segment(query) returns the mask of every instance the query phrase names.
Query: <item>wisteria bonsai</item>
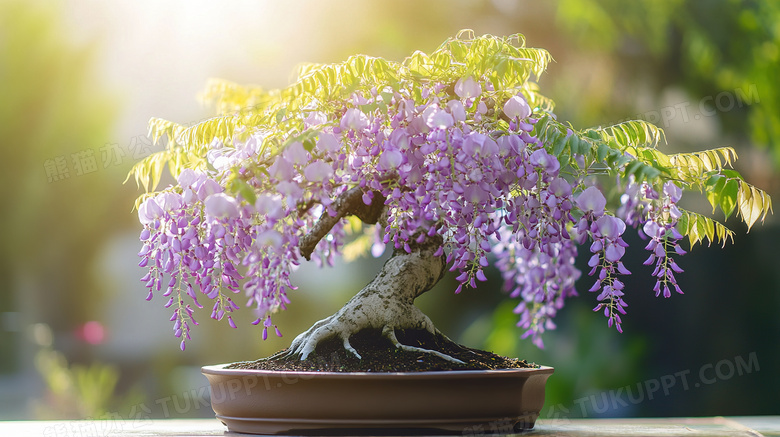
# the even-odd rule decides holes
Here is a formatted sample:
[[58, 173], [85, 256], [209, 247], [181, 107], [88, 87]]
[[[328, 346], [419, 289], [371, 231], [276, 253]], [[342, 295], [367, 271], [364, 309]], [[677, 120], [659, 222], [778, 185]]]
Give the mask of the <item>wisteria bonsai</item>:
[[[679, 242], [726, 242], [734, 233], [713, 219], [677, 206], [684, 191], [700, 192], [727, 217], [736, 212], [750, 227], [772, 209], [770, 197], [729, 168], [737, 154], [728, 146], [696, 153], [666, 154], [658, 148], [664, 142], [663, 131], [650, 124], [635, 120], [607, 127], [579, 129], [555, 118], [552, 101], [541, 94], [535, 82], [552, 59], [546, 50], [526, 47], [522, 35], [477, 37], [465, 31], [430, 54], [416, 52], [400, 63], [357, 54], [338, 64], [302, 66], [297, 82], [280, 90], [245, 87], [222, 81], [212, 81], [204, 96], [215, 104], [219, 115], [189, 127], [152, 118], [150, 132], [155, 142], [167, 139], [164, 150], [135, 165], [130, 174], [147, 189], [136, 203], [143, 228], [140, 266], [149, 269], [143, 279], [149, 291], [147, 301], [159, 294], [172, 313], [173, 329], [183, 351], [196, 321], [196, 308], [210, 307], [211, 317], [237, 327], [231, 315], [243, 305], [255, 312], [265, 340], [270, 329], [281, 335], [272, 315], [295, 304], [291, 274], [304, 259], [330, 265], [340, 253], [369, 252], [376, 256], [393, 251], [375, 278], [334, 314], [297, 336], [286, 354], [305, 360], [323, 340], [336, 337], [355, 358], [362, 355], [350, 343], [350, 336], [365, 328], [374, 328], [397, 347], [456, 360], [443, 353], [400, 343], [395, 330], [416, 329], [439, 333], [429, 318], [413, 305], [415, 298], [433, 287], [448, 270], [458, 277], [455, 293], [486, 280], [485, 270], [492, 264], [501, 271], [508, 297], [517, 300], [518, 327], [541, 348], [543, 331], [555, 328], [553, 319], [569, 297], [578, 295], [575, 285], [581, 274], [574, 264], [580, 245], [590, 252], [587, 290], [609, 326], [619, 330], [631, 295], [620, 278], [634, 268], [624, 264], [624, 233], [631, 227], [647, 240], [647, 265], [653, 265], [656, 297], [682, 293], [675, 276], [682, 272], [676, 260], [686, 253]], [[154, 193], [166, 163], [177, 183]]]

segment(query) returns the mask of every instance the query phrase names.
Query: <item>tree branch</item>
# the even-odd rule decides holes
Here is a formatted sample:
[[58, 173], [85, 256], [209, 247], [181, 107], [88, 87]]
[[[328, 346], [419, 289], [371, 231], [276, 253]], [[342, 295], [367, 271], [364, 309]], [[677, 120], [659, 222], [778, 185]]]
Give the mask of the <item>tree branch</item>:
[[311, 255], [319, 241], [326, 236], [329, 231], [343, 218], [350, 215], [358, 217], [362, 221], [367, 224], [375, 224], [380, 218], [385, 208], [385, 198], [378, 192], [374, 190], [374, 195], [371, 205], [366, 205], [362, 199], [363, 191], [361, 187], [355, 187], [341, 194], [333, 203], [333, 208], [336, 212], [336, 216], [331, 216], [327, 210], [323, 211], [318, 220], [309, 232], [300, 239], [299, 244], [299, 248], [301, 255], [310, 260]]

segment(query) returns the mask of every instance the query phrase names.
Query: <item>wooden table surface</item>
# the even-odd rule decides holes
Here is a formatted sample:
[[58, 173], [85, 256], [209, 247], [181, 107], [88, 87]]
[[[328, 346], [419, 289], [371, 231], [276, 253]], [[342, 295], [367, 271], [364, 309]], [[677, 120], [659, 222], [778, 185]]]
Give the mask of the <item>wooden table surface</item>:
[[[745, 417], [675, 418], [651, 419], [636, 418], [632, 419], [585, 419], [539, 420], [535, 429], [520, 435], [525, 436], [593, 437], [598, 436], [735, 436], [780, 436], [780, 416], [751, 416]], [[146, 420], [135, 423], [107, 421], [0, 421], [0, 437], [96, 437], [185, 436], [194, 437], [217, 436], [246, 436], [246, 434], [231, 433], [216, 419], [162, 419], [158, 420]], [[471, 432], [463, 435], [480, 436], [500, 435], [501, 429], [484, 429]]]

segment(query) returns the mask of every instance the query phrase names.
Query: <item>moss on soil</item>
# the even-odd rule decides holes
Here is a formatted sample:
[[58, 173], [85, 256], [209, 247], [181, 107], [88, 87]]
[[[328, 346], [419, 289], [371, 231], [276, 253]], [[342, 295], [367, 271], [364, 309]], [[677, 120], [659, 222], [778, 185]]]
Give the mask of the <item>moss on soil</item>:
[[435, 350], [461, 360], [466, 364], [453, 363], [428, 353], [403, 351], [396, 348], [382, 336], [379, 330], [366, 329], [350, 337], [350, 343], [361, 355], [363, 359], [358, 359], [344, 349], [339, 339], [335, 338], [321, 342], [314, 353], [309, 356], [307, 360], [301, 361], [298, 357], [281, 354], [254, 361], [233, 363], [226, 368], [243, 369], [302, 371], [363, 372], [401, 372], [463, 370], [485, 370], [515, 368], [537, 368], [535, 364], [520, 360], [508, 358], [488, 352], [459, 345], [441, 336], [435, 336], [425, 331], [413, 330], [396, 330], [397, 338], [402, 344]]

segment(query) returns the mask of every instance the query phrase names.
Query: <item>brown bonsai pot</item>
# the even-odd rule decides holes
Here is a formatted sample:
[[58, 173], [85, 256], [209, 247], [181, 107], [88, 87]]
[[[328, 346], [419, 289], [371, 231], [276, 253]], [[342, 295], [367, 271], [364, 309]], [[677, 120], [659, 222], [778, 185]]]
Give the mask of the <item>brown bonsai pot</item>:
[[516, 432], [532, 428], [543, 405], [546, 379], [554, 372], [552, 367], [513, 369], [410, 372], [310, 372], [225, 369], [226, 365], [204, 366], [201, 370], [210, 382], [212, 409], [230, 431], [258, 434], [351, 434], [389, 432], [400, 434], [485, 432], [500, 427], [512, 426]]

